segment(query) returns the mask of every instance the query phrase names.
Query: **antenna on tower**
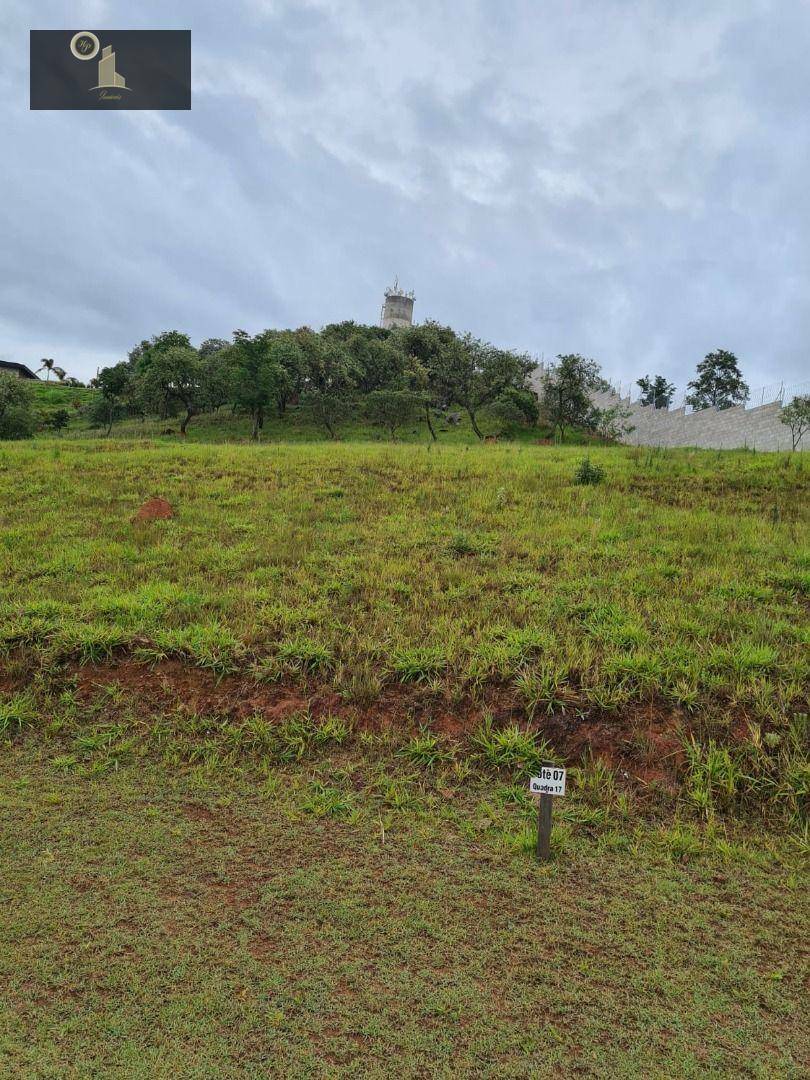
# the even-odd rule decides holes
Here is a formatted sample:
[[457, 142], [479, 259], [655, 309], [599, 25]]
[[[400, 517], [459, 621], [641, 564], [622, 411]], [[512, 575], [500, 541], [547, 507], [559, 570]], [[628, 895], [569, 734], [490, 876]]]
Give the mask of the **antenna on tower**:
[[415, 298], [413, 290], [405, 292], [399, 285], [398, 274], [393, 286], [386, 289], [384, 294], [385, 298], [382, 307], [380, 322], [381, 327], [388, 329], [413, 325], [413, 309]]

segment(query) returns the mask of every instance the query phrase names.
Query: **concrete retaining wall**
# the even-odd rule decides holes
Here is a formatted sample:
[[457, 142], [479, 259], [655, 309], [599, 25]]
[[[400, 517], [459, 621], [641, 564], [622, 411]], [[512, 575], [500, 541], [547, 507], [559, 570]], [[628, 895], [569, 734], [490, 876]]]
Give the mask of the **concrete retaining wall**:
[[[792, 449], [792, 436], [789, 428], [781, 422], [781, 404], [776, 402], [752, 408], [740, 406], [722, 410], [710, 408], [686, 414], [683, 408], [671, 410], [659, 409], [634, 403], [610, 392], [594, 394], [593, 399], [598, 408], [605, 408], [620, 405], [630, 413], [626, 422], [635, 428], [621, 440], [626, 444], [668, 447], [693, 447], [717, 449], [736, 449], [745, 448], [766, 451], [788, 451]], [[810, 449], [806, 436], [797, 449]]]
[[[711, 408], [688, 413], [682, 408], [667, 410], [641, 405], [612, 391], [594, 394], [592, 400], [600, 410], [620, 405], [629, 415], [626, 421], [634, 429], [620, 440], [626, 444], [659, 447], [693, 447], [713, 449], [752, 449], [766, 451], [791, 451], [792, 437], [789, 427], [781, 422], [782, 405], [776, 401], [750, 408], [740, 406], [722, 410]], [[540, 363], [530, 375], [530, 385], [539, 398], [542, 393], [542, 381], [545, 370], [554, 370]], [[810, 433], [806, 433], [798, 445], [797, 450], [810, 450]], [[790, 392], [807, 392], [807, 384], [789, 388]], [[754, 401], [758, 392], [753, 392]]]

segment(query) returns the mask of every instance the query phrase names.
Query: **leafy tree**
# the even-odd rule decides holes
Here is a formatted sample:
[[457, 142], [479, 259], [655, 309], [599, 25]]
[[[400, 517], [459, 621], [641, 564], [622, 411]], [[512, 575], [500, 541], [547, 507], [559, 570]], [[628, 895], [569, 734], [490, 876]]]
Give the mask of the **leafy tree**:
[[429, 321], [421, 325], [404, 328], [396, 334], [397, 339], [406, 356], [406, 377], [411, 388], [420, 392], [423, 397], [424, 417], [433, 440], [438, 439], [432, 422], [431, 410], [446, 407], [449, 403], [437, 377], [442, 350], [456, 342], [457, 337], [454, 331], [433, 321]]
[[414, 422], [422, 416], [424, 400], [422, 395], [412, 390], [391, 388], [371, 391], [364, 399], [364, 413], [371, 423], [384, 428], [388, 431], [392, 440], [395, 438], [397, 429]]
[[473, 429], [480, 440], [484, 437], [477, 423], [477, 414], [480, 409], [490, 405], [509, 387], [524, 388], [528, 373], [536, 366], [528, 356], [501, 349], [467, 334], [442, 346], [434, 361], [433, 374], [437, 389], [450, 401], [454, 401], [467, 412]]
[[351, 357], [357, 370], [357, 390], [362, 395], [384, 388], [389, 388], [399, 381], [406, 365], [405, 354], [395, 335], [380, 327], [362, 326], [351, 321], [327, 326], [320, 332], [323, 340], [340, 343]]
[[198, 352], [201, 358], [206, 359], [216, 354], [229, 347], [229, 342], [222, 339], [206, 339], [199, 347]]
[[109, 435], [114, 421], [125, 415], [134, 390], [134, 379], [132, 367], [128, 362], [122, 361], [115, 365], [101, 370], [91, 382], [91, 386], [99, 390], [100, 396], [90, 407], [90, 421], [106, 426], [106, 434]]
[[64, 381], [64, 385], [75, 388], [84, 388], [85, 384], [77, 378], [71, 376], [67, 376]]
[[535, 394], [530, 390], [510, 386], [499, 396], [487, 410], [488, 414], [506, 424], [535, 425], [539, 418], [539, 408]]
[[696, 410], [711, 407], [723, 409], [742, 404], [748, 399], [749, 389], [742, 377], [736, 356], [727, 350], [719, 349], [706, 355], [697, 367], [696, 378], [687, 385], [693, 392], [686, 397], [686, 402]]
[[172, 348], [192, 348], [190, 338], [184, 333], [174, 330], [169, 330], [156, 335], [148, 340], [144, 340], [130, 351], [128, 355], [129, 362], [136, 372], [141, 372], [151, 365], [155, 356]]
[[64, 382], [66, 375], [66, 371], [62, 368], [55, 365], [52, 369], [60, 383]]
[[199, 354], [201, 372], [200, 380], [202, 411], [209, 411], [217, 412], [223, 405], [232, 400], [233, 387], [229, 356], [227, 349], [219, 350], [204, 357]]
[[0, 373], [0, 439], [19, 439], [28, 437], [34, 433], [36, 423], [33, 401], [33, 392], [28, 383], [14, 376]]
[[70, 414], [68, 409], [63, 407], [54, 409], [46, 419], [46, 425], [56, 432], [61, 433], [68, 425], [70, 418]]
[[796, 450], [804, 435], [810, 428], [810, 395], [801, 395], [793, 398], [791, 402], [782, 409], [780, 418], [782, 422], [790, 428], [792, 437], [792, 450]]
[[138, 385], [144, 401], [167, 415], [176, 407], [184, 412], [180, 426], [180, 434], [185, 436], [188, 424], [192, 417], [202, 411], [208, 402], [206, 382], [206, 362], [201, 359], [196, 349], [184, 346], [172, 346], [165, 349], [155, 350], [151, 355], [149, 364], [138, 375]]
[[270, 346], [271, 353], [280, 371], [280, 375], [276, 395], [276, 404], [279, 416], [283, 417], [290, 402], [299, 397], [303, 384], [304, 375], [303, 364], [303, 355], [296, 332], [286, 331], [266, 331], [266, 335], [272, 335]]
[[567, 427], [592, 428], [597, 419], [591, 396], [593, 392], [607, 389], [607, 384], [601, 377], [599, 363], [576, 354], [564, 354], [557, 357], [558, 362], [544, 373], [541, 385], [541, 412], [546, 420], [562, 439]]
[[294, 384], [293, 370], [297, 371], [300, 360], [298, 347], [291, 334], [268, 331], [252, 337], [243, 330], [236, 330], [234, 334], [234, 341], [225, 354], [229, 366], [232, 398], [235, 408], [247, 411], [253, 422], [252, 438], [258, 439], [268, 413], [274, 407], [283, 408]]
[[324, 426], [331, 437], [335, 439], [337, 426], [351, 415], [356, 388], [362, 373], [359, 367], [345, 347], [337, 342], [322, 338], [310, 331], [300, 331], [295, 334], [301, 349], [302, 365], [302, 384], [301, 405], [320, 423]]
[[657, 375], [652, 378], [646, 376], [636, 381], [641, 391], [640, 404], [644, 406], [652, 405], [657, 409], [668, 408], [671, 403], [675, 389], [675, 385], [667, 381], [663, 375]]
[[612, 441], [618, 440], [624, 435], [634, 430], [634, 426], [627, 422], [631, 414], [629, 410], [622, 403], [603, 409], [593, 407], [586, 423], [586, 427], [594, 433], [605, 439]]
[[417, 398], [422, 418], [426, 423], [433, 441], [437, 441], [437, 436], [432, 421], [431, 412], [435, 405], [430, 372], [423, 366], [415, 356], [411, 355], [407, 359], [407, 366], [404, 372], [402, 381]]

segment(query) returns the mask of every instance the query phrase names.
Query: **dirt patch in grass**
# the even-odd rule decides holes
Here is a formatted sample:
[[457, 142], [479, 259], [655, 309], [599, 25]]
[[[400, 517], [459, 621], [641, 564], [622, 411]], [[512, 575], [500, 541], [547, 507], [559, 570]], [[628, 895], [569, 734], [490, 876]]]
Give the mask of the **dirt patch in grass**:
[[372, 704], [362, 706], [345, 700], [332, 686], [313, 679], [264, 683], [238, 674], [217, 678], [212, 672], [172, 659], [150, 666], [125, 657], [107, 663], [69, 667], [62, 677], [75, 682], [78, 703], [88, 705], [103, 688], [119, 687], [143, 715], [158, 715], [177, 710], [192, 715], [220, 717], [239, 722], [256, 715], [277, 724], [305, 711], [316, 720], [332, 715], [346, 716], [360, 731], [410, 733], [427, 728], [452, 740], [465, 741], [490, 716], [496, 725], [515, 724], [532, 729], [572, 764], [588, 756], [601, 760], [628, 781], [674, 790], [677, 774], [683, 762], [682, 738], [689, 728], [689, 717], [677, 710], [654, 703], [637, 703], [614, 713], [561, 711], [527, 720], [524, 704], [511, 686], [493, 685], [480, 690], [476, 696], [450, 697], [418, 685], [388, 684]]

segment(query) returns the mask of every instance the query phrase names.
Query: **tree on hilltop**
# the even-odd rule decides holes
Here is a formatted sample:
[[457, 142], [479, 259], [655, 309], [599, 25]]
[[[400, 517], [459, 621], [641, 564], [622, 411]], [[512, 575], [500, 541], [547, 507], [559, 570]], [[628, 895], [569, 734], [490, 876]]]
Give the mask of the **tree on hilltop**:
[[410, 388], [422, 394], [424, 417], [433, 441], [438, 439], [432, 422], [431, 411], [449, 405], [446, 385], [438, 378], [439, 358], [443, 349], [449, 346], [457, 340], [457, 336], [451, 328], [442, 326], [433, 320], [422, 324], [403, 328], [397, 332], [396, 338], [406, 357], [406, 379]]
[[672, 401], [675, 389], [675, 385], [667, 381], [663, 375], [657, 375], [652, 378], [645, 376], [637, 381], [637, 385], [641, 390], [640, 404], [644, 406], [653, 406], [657, 409], [668, 408]]
[[207, 365], [194, 347], [173, 346], [152, 352], [148, 365], [138, 375], [138, 383], [144, 401], [165, 415], [169, 415], [176, 406], [184, 412], [180, 426], [180, 434], [185, 435], [188, 424], [192, 417], [202, 411], [208, 402], [206, 390], [206, 375]]
[[379, 327], [362, 326], [350, 321], [324, 327], [320, 334], [321, 340], [339, 343], [351, 357], [356, 369], [356, 380], [357, 392], [362, 395], [390, 387], [400, 379], [406, 364], [405, 354], [397, 337], [388, 330]]
[[423, 404], [423, 396], [417, 392], [404, 388], [387, 388], [371, 391], [364, 400], [364, 413], [371, 423], [387, 430], [392, 440], [396, 437], [396, 431], [401, 427], [413, 423], [422, 416]]
[[236, 330], [232, 344], [223, 353], [229, 368], [232, 399], [235, 407], [247, 411], [252, 421], [252, 439], [258, 439], [268, 413], [275, 408], [282, 416], [290, 396], [296, 389], [300, 381], [301, 355], [294, 333], [269, 330], [252, 337], [245, 330]]
[[102, 369], [95, 378], [91, 380], [90, 386], [100, 391], [100, 397], [90, 406], [90, 418], [98, 424], [106, 425], [106, 435], [109, 436], [113, 422], [125, 413], [134, 391], [134, 377], [131, 365], [123, 361], [113, 366]]
[[213, 338], [204, 340], [199, 346], [198, 351], [201, 358], [205, 359], [222, 351], [230, 345], [227, 340]]
[[342, 343], [322, 338], [311, 331], [306, 330], [296, 332], [296, 338], [301, 349], [302, 359], [302, 382], [301, 405], [315, 419], [325, 427], [330, 437], [336, 438], [336, 428], [351, 415], [358, 383], [362, 375], [361, 368]]
[[719, 349], [706, 355], [703, 361], [698, 364], [695, 379], [689, 382], [688, 386], [692, 392], [686, 396], [686, 403], [696, 410], [712, 407], [724, 409], [745, 403], [749, 396], [749, 388], [742, 376], [736, 356], [727, 350]]
[[55, 362], [53, 358], [42, 358], [40, 362], [41, 366], [37, 369], [37, 373], [45, 369], [46, 373], [46, 382], [48, 382], [50, 377], [51, 372], [55, 370]]
[[432, 371], [437, 389], [450, 401], [454, 401], [467, 412], [474, 432], [480, 440], [484, 438], [477, 422], [477, 414], [483, 408], [492, 404], [510, 387], [523, 388], [528, 374], [536, 365], [527, 355], [500, 349], [469, 334], [443, 345], [433, 361]]
[[169, 330], [153, 336], [150, 340], [144, 340], [130, 351], [128, 355], [128, 360], [133, 369], [138, 373], [150, 366], [156, 356], [172, 348], [192, 348], [189, 336], [177, 330]]
[[608, 385], [601, 375], [600, 365], [594, 360], [585, 358], [577, 354], [562, 354], [557, 356], [557, 363], [545, 371], [541, 383], [541, 411], [544, 419], [563, 439], [566, 428], [594, 428], [598, 423], [597, 412], [592, 400], [592, 393], [609, 389]]

